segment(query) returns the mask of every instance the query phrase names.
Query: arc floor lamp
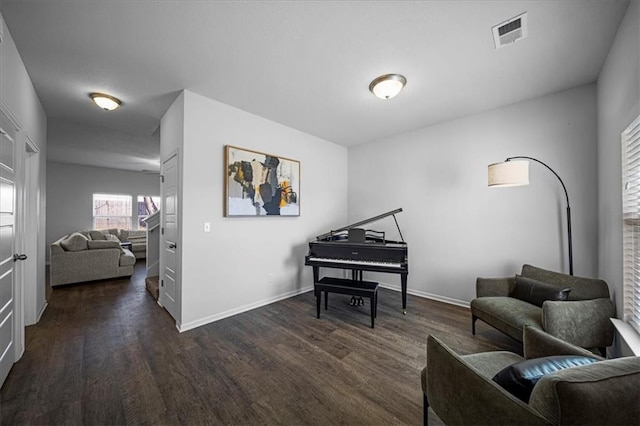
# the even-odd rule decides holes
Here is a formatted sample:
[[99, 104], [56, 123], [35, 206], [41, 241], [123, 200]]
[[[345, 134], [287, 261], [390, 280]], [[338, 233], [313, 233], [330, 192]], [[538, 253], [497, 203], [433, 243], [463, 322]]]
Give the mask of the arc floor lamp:
[[516, 156], [507, 158], [504, 162], [491, 164], [488, 167], [488, 187], [504, 187], [529, 185], [529, 161], [511, 161], [514, 160], [529, 160], [534, 161], [544, 166], [556, 176], [560, 182], [564, 191], [566, 199], [567, 207], [568, 250], [570, 275], [573, 275], [572, 233], [571, 226], [571, 213], [568, 193], [565, 185], [561, 178], [553, 169], [543, 162], [532, 157], [524, 156]]

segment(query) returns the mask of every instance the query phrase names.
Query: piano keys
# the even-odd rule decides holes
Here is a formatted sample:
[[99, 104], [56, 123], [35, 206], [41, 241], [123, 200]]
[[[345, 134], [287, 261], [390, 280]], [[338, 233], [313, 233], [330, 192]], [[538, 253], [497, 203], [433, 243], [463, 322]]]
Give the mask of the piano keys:
[[[321, 267], [352, 270], [353, 280], [362, 280], [362, 271], [368, 271], [399, 274], [401, 279], [402, 307], [404, 315], [406, 312], [406, 299], [408, 268], [407, 245], [402, 236], [395, 214], [401, 212], [401, 208], [325, 233], [316, 237], [316, 241], [309, 242], [309, 251], [304, 264], [313, 267], [314, 284], [318, 282]], [[402, 241], [388, 241], [383, 232], [364, 229], [359, 227], [392, 215]]]

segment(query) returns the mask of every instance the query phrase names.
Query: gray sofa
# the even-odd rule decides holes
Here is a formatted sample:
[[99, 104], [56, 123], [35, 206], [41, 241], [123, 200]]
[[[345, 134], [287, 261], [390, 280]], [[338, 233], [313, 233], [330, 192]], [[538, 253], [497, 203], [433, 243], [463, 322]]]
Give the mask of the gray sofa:
[[524, 325], [527, 325], [541, 329], [554, 336], [583, 348], [597, 348], [604, 354], [605, 347], [611, 345], [613, 340], [613, 326], [609, 319], [615, 316], [615, 307], [609, 296], [608, 286], [603, 280], [579, 277], [551, 271], [525, 264], [519, 276], [502, 278], [477, 278], [476, 285], [477, 298], [471, 301], [470, 305], [472, 316], [472, 333], [475, 334], [475, 323], [478, 318], [522, 343]]
[[130, 250], [121, 247], [120, 241], [116, 235], [118, 229], [104, 231], [89, 231], [75, 232], [61, 238], [52, 244], [50, 248], [50, 284], [53, 286], [111, 278], [132, 276], [136, 258]]
[[135, 255], [136, 259], [142, 259], [146, 258], [147, 248], [146, 246], [147, 242], [147, 230], [129, 230], [119, 229], [117, 235], [122, 242], [130, 242], [132, 246], [131, 249], [132, 253]]
[[504, 351], [499, 351], [465, 355], [458, 355], [435, 336], [429, 336], [427, 340], [427, 363], [421, 374], [424, 406], [424, 422], [428, 424], [428, 409], [429, 405], [444, 424], [472, 425], [640, 425], [640, 394], [637, 387], [640, 382], [640, 357], [632, 357], [604, 360], [587, 351], [556, 338], [539, 329], [526, 326], [523, 335], [524, 358], [544, 365], [546, 356], [569, 355], [595, 358], [594, 363], [548, 372], [535, 381], [526, 402], [495, 381], [494, 376], [504, 369], [508, 370], [524, 359], [518, 355]]

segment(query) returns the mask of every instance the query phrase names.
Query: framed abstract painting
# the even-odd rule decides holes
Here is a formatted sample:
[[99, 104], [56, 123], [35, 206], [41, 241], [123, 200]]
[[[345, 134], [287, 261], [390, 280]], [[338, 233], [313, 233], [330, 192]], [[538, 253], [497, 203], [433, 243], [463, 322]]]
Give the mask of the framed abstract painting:
[[228, 145], [225, 148], [225, 217], [239, 216], [300, 216], [300, 161]]

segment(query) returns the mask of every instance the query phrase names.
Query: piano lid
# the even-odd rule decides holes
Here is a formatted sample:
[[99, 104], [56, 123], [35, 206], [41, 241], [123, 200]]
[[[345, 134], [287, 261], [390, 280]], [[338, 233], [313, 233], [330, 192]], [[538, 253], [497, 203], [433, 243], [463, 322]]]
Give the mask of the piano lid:
[[404, 242], [404, 240], [397, 221], [395, 214], [403, 211], [402, 208], [400, 208], [375, 216], [356, 223], [351, 224], [341, 228], [323, 234], [316, 237], [316, 240], [320, 241], [329, 239], [333, 234], [343, 231], [370, 223], [384, 218], [389, 216], [393, 216], [394, 220], [402, 241]]

